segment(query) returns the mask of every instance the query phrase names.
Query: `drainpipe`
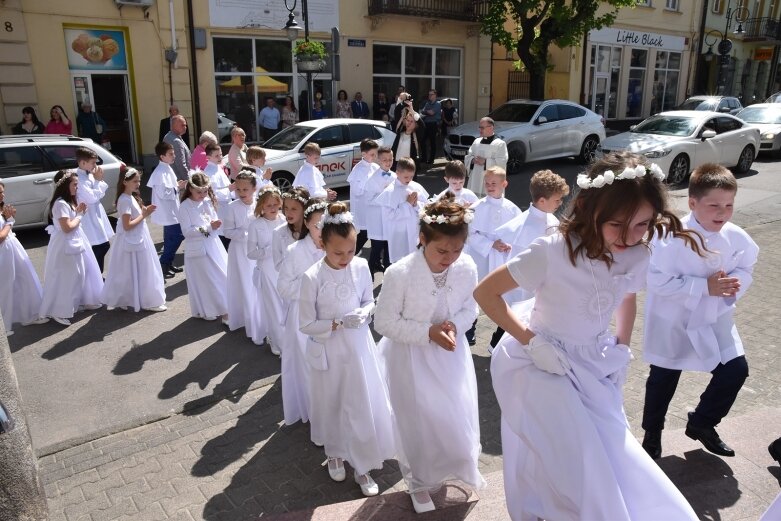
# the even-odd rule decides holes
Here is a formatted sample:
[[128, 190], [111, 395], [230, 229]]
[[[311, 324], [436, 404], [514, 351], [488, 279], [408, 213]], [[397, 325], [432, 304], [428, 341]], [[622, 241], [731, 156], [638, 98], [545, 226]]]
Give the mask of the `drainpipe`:
[[699, 90], [701, 86], [701, 62], [703, 58], [702, 51], [704, 44], [704, 40], [706, 24], [706, 20], [708, 12], [708, 0], [704, 0], [699, 32], [699, 42], [697, 48], [697, 55], [695, 67], [695, 77], [693, 94], [700, 94]]
[[585, 90], [586, 80], [586, 75], [589, 69], [587, 61], [589, 53], [588, 52], [588, 33], [585, 33], [583, 39], [582, 52], [583, 54], [581, 68], [581, 77], [580, 100], [580, 104], [584, 106], [588, 107]]
[[177, 46], [175, 30], [174, 4], [174, 0], [169, 0], [169, 17], [171, 37], [171, 52], [166, 54], [166, 58], [168, 62], [169, 92], [170, 101], [169, 106], [174, 105], [173, 82], [172, 77], [172, 72], [173, 66], [176, 60], [176, 56]]
[[189, 27], [188, 36], [189, 36], [188, 43], [190, 55], [191, 69], [191, 78], [193, 101], [193, 122], [195, 130], [194, 136], [200, 136], [201, 132], [201, 112], [199, 94], [198, 74], [195, 45], [193, 9], [193, 5], [192, 0], [187, 0], [187, 22]]

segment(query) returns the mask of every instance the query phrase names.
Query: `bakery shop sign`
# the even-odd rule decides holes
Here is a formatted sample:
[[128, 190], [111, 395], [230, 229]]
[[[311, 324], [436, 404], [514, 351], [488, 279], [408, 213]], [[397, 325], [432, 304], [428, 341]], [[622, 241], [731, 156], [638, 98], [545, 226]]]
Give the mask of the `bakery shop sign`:
[[79, 29], [65, 28], [64, 33], [69, 66], [70, 70], [127, 70], [127, 61], [125, 43], [125, 36], [123, 31], [101, 29], [99, 28]]
[[677, 36], [625, 29], [606, 28], [589, 32], [589, 41], [593, 43], [600, 43], [650, 49], [654, 49], [672, 51], [684, 51], [686, 43], [686, 38]]

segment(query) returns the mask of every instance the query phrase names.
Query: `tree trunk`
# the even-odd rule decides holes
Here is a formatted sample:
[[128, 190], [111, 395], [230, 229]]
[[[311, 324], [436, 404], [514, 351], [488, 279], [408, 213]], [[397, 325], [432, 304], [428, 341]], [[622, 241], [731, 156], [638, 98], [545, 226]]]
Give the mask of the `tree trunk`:
[[517, 50], [520, 60], [524, 65], [530, 76], [529, 93], [529, 98], [533, 100], [545, 100], [545, 84], [547, 69], [547, 46], [542, 53], [536, 52], [538, 49], [533, 48], [534, 42], [523, 39], [518, 41]]
[[45, 521], [48, 517], [48, 510], [44, 493], [38, 476], [37, 461], [34, 453], [25, 415], [23, 411], [19, 389], [3, 322], [0, 317], [0, 399], [16, 426], [9, 432], [0, 434], [0, 521]]

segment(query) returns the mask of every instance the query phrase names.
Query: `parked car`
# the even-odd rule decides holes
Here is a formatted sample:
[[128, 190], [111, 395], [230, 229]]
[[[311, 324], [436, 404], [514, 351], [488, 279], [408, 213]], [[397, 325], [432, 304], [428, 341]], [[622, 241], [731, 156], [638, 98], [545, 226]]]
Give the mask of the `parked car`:
[[776, 92], [765, 100], [765, 103], [781, 103], [781, 92]]
[[[602, 117], [588, 109], [566, 100], [555, 100], [537, 101], [521, 99], [508, 101], [488, 114], [495, 122], [495, 134], [507, 143], [509, 157], [507, 170], [511, 173], [518, 172], [525, 162], [558, 157], [574, 156], [583, 162], [588, 162], [593, 159], [599, 145], [605, 138], [604, 121]], [[463, 160], [470, 146], [479, 135], [479, 120], [461, 125], [451, 130], [444, 144], [444, 151], [447, 158]]]
[[221, 142], [226, 138], [228, 143], [230, 143], [230, 134], [232, 129], [236, 124], [236, 122], [226, 117], [225, 113], [218, 113], [217, 121], [218, 133], [218, 141]]
[[684, 181], [694, 168], [705, 163], [717, 163], [734, 168], [737, 173], [744, 173], [749, 170], [758, 152], [760, 144], [760, 133], [758, 128], [746, 124], [734, 116], [712, 112], [690, 111], [670, 111], [651, 116], [626, 132], [607, 138], [602, 145], [602, 152], [628, 151], [644, 155], [660, 166], [667, 175], [668, 182], [676, 184]]
[[368, 138], [375, 140], [382, 146], [391, 146], [396, 136], [390, 129], [388, 123], [379, 121], [343, 118], [305, 121], [284, 129], [268, 140], [262, 145], [266, 152], [266, 165], [273, 168], [272, 180], [282, 191], [290, 187], [295, 176], [305, 159], [302, 148], [309, 142], [317, 143], [321, 149], [321, 160], [318, 167], [323, 174], [328, 186], [332, 188], [347, 185], [347, 178], [353, 166], [361, 160], [359, 145], [363, 139]]
[[739, 99], [735, 97], [725, 96], [694, 96], [687, 99], [680, 105], [672, 110], [687, 110], [710, 111], [724, 113], [728, 113], [734, 115], [738, 113], [743, 107]]
[[755, 104], [745, 108], [737, 114], [738, 118], [755, 127], [759, 128], [761, 137], [760, 152], [769, 152], [776, 156], [781, 156], [781, 104], [766, 103], [764, 104]]
[[113, 212], [115, 208], [115, 193], [119, 177], [127, 170], [127, 166], [118, 158], [90, 139], [63, 135], [28, 135], [24, 136], [0, 136], [0, 178], [6, 186], [6, 203], [14, 206], [17, 210], [15, 228], [36, 227], [48, 225], [48, 207], [54, 188], [53, 178], [59, 170], [77, 168], [77, 163], [75, 155], [77, 147], [86, 147], [95, 151], [99, 157], [97, 163], [104, 171], [108, 189], [102, 201], [107, 212]]

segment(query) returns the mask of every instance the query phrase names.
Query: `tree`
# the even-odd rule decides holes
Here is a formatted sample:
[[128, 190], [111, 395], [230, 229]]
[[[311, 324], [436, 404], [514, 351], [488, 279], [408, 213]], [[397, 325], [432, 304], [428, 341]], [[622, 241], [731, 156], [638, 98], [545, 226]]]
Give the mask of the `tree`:
[[[604, 1], [588, 0], [484, 0], [483, 11], [485, 15], [481, 17], [481, 32], [491, 37], [492, 41], [501, 45], [509, 51], [516, 51], [524, 67], [530, 74], [530, 98], [535, 99], [544, 99], [545, 91], [545, 76], [549, 66], [548, 49], [552, 43], [560, 47], [577, 46], [589, 31], [611, 25], [621, 7], [631, 7], [636, 5], [636, 0], [608, 0]], [[507, 20], [516, 24], [516, 32], [509, 32], [505, 25]], [[597, 14], [601, 7], [604, 13]]]

